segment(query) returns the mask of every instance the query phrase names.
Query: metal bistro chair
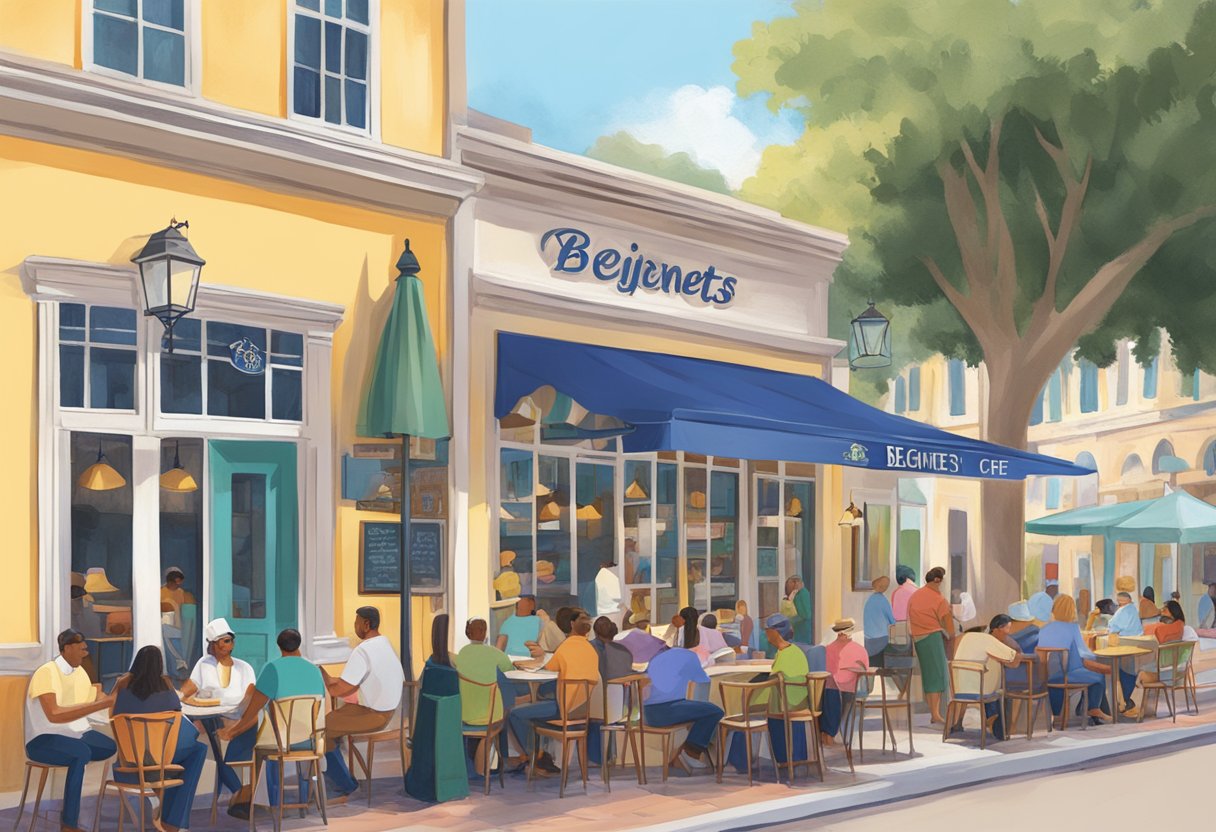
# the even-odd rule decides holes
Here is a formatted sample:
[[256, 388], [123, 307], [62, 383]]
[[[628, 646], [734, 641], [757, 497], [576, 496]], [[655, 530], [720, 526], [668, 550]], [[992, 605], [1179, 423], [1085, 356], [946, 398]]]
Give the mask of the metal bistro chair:
[[[950, 693], [943, 729], [942, 741], [946, 742], [957, 724], [961, 729], [961, 721], [968, 709], [974, 707], [979, 710], [980, 720], [980, 749], [984, 750], [988, 731], [985, 705], [998, 702], [998, 716], [1003, 715], [1005, 711], [1005, 701], [1003, 688], [998, 687], [993, 690], [986, 690], [988, 669], [985, 663], [955, 660], [948, 663], [949, 670], [948, 674]], [[978, 693], [958, 693], [958, 688], [967, 686], [959, 683], [969, 675], [976, 675]]]
[[141, 715], [123, 714], [112, 717], [111, 722], [117, 747], [117, 758], [110, 773], [132, 775], [136, 782], [120, 782], [115, 779], [107, 779], [104, 768], [95, 816], [94, 832], [99, 828], [102, 805], [108, 791], [113, 788], [119, 796], [119, 829], [122, 828], [125, 812], [133, 813], [124, 799], [125, 794], [135, 794], [139, 804], [139, 830], [145, 832], [145, 797], [157, 797], [163, 807], [165, 790], [184, 784], [181, 776], [184, 767], [171, 763], [177, 744], [182, 718], [178, 711]]
[[[825, 780], [825, 769], [819, 726], [823, 694], [831, 674], [824, 671], [810, 672], [802, 680], [788, 681], [783, 674], [776, 674], [778, 685], [777, 705], [770, 697], [770, 715], [780, 716], [784, 724], [786, 752], [786, 763], [778, 763], [774, 758], [774, 764], [788, 768], [788, 785], [793, 786], [797, 766], [806, 764], [809, 774], [812, 763], [818, 767], [820, 782]], [[808, 759], [794, 760], [793, 740], [795, 723], [804, 731], [809, 728], [810, 736], [807, 741]], [[789, 689], [806, 692], [806, 698], [801, 707], [789, 707]], [[846, 754], [852, 769], [851, 753], [846, 745]]]
[[[502, 712], [499, 700], [500, 693], [497, 681], [486, 683], [478, 682], [460, 674], [459, 679], [461, 686], [467, 685], [471, 687], [470, 694], [477, 689], [488, 689], [489, 695], [487, 716], [484, 724], [462, 722], [462, 735], [465, 739], [474, 738], [481, 740], [483, 748], [484, 786], [484, 794], [489, 795], [491, 774], [490, 751], [495, 741], [504, 731], [505, 719], [501, 714], [496, 720], [494, 716], [497, 711]], [[505, 789], [505, 776], [506, 760], [499, 759], [499, 774], [500, 788]], [[462, 689], [462, 703], [466, 692]]]
[[[370, 808], [372, 802], [372, 774], [376, 744], [397, 742], [401, 763], [403, 776], [408, 769], [409, 757], [409, 742], [416, 714], [417, 698], [415, 691], [419, 686], [419, 682], [406, 680], [403, 684], [402, 696], [397, 712], [390, 724], [380, 731], [348, 735], [348, 768], [352, 773], [356, 772], [356, 764], [362, 770], [367, 787], [367, 800]], [[358, 751], [358, 743], [365, 743], [365, 756]]]
[[19, 829], [25, 806], [32, 773], [36, 769], [40, 771], [40, 775], [36, 793], [36, 798], [30, 826], [30, 832], [34, 829], [37, 822], [42, 798], [48, 775], [53, 771], [58, 770], [67, 771], [68, 767], [39, 763], [26, 759], [25, 764], [25, 774], [19, 812], [13, 827], [14, 832]]
[[[1046, 714], [1047, 728], [1049, 735], [1053, 729], [1047, 689], [1045, 685], [1045, 674], [1037, 657], [1021, 656], [1018, 667], [1026, 669], [1026, 682], [1010, 681], [1009, 672], [1015, 668], [1003, 667], [1003, 682], [1006, 703], [1023, 702], [1025, 709], [1025, 727], [1027, 739], [1033, 739], [1033, 731], [1040, 706]], [[1008, 721], [1006, 735], [1010, 736], [1013, 726]], [[1036, 680], [1036, 670], [1040, 674]]]
[[[1061, 716], [1061, 731], [1066, 730], [1069, 719], [1071, 695], [1078, 692], [1083, 698], [1083, 713], [1087, 713], [1090, 708], [1088, 691], [1089, 683], [1068, 682], [1069, 648], [1047, 648], [1037, 647], [1036, 653], [1044, 664], [1046, 677], [1050, 680], [1052, 673], [1052, 660], [1055, 659], [1060, 667], [1061, 681], [1055, 683], [1048, 681], [1047, 686], [1048, 690], [1054, 689], [1062, 691], [1063, 697]], [[1088, 717], [1082, 717], [1082, 731], [1088, 728]]]
[[1176, 723], [1177, 707], [1176, 695], [1180, 689], [1184, 693], [1184, 704], [1188, 704], [1187, 699], [1188, 672], [1196, 642], [1184, 642], [1180, 641], [1163, 644], [1158, 648], [1158, 681], [1143, 683], [1144, 697], [1138, 722], [1143, 720], [1149, 694], [1153, 694], [1153, 715], [1157, 716], [1161, 694], [1168, 693], [1166, 700], [1172, 722]]
[[912, 709], [909, 686], [906, 681], [906, 672], [901, 668], [870, 668], [864, 675], [865, 694], [859, 689], [852, 708], [855, 720], [854, 733], [858, 741], [860, 758], [864, 763], [864, 734], [866, 711], [878, 710], [883, 720], [882, 741], [882, 752], [886, 752], [887, 739], [889, 735], [893, 753], [898, 753], [894, 724], [891, 713], [901, 711], [905, 713], [908, 730], [908, 755], [914, 754], [912, 723]]
[[581, 775], [585, 793], [588, 781], [587, 744], [590, 719], [590, 703], [595, 681], [576, 679], [559, 679], [557, 683], [557, 701], [559, 712], [557, 719], [534, 721], [534, 746], [529, 750], [531, 762], [528, 771], [528, 783], [530, 787], [534, 777], [539, 740], [544, 737], [560, 741], [562, 759], [559, 798], [564, 796], [569, 770], [569, 753], [571, 744], [578, 744]]
[[[768, 735], [768, 702], [753, 704], [756, 696], [771, 698], [778, 693], [779, 684], [778, 679], [774, 677], [761, 682], [743, 682], [721, 681], [719, 686], [722, 708], [725, 715], [718, 725], [718, 763], [717, 782], [721, 784], [728, 740], [733, 732], [742, 732], [745, 738], [749, 787], [754, 784], [752, 734], [761, 734], [760, 744]], [[776, 781], [780, 783], [780, 770], [775, 760], [771, 739], [769, 737], [770, 753], [773, 759]], [[740, 704], [738, 710], [733, 710], [730, 703], [737, 695]]]
[[[658, 736], [661, 740], [662, 754], [662, 782], [666, 784], [672, 762], [671, 746], [674, 735], [681, 731], [690, 729], [693, 722], [682, 722], [667, 726], [659, 726], [647, 725], [643, 716], [640, 726], [643, 747], [645, 743], [645, 738], [650, 735]], [[695, 687], [694, 683], [688, 683], [686, 690], [686, 698], [691, 699]], [[649, 684], [649, 678], [640, 681], [642, 688]]]
[[[600, 728], [602, 732], [601, 757], [601, 768], [604, 785], [611, 792], [610, 780], [613, 758], [609, 751], [609, 735], [622, 733], [632, 754], [638, 785], [646, 785], [642, 703], [642, 686], [647, 677], [643, 674], [635, 674], [608, 680], [600, 685], [602, 697], [603, 719]], [[616, 687], [620, 688], [619, 697], [613, 695]], [[624, 765], [624, 747], [619, 754]], [[620, 709], [618, 714], [613, 709], [614, 705]]]
[[[326, 799], [321, 764], [324, 755], [325, 737], [322, 724], [322, 698], [315, 696], [296, 696], [273, 700], [267, 704], [274, 745], [268, 748], [255, 746], [251, 781], [252, 793], [256, 794], [261, 763], [272, 760], [278, 764], [278, 805], [271, 807], [276, 832], [280, 829], [284, 810], [288, 808], [305, 809], [315, 800], [323, 822], [327, 826]], [[300, 791], [309, 782], [315, 783], [309, 798], [293, 804], [285, 803], [285, 770], [288, 764], [308, 764], [308, 772], [300, 778]], [[251, 801], [249, 817], [250, 831], [255, 830], [256, 808]]]

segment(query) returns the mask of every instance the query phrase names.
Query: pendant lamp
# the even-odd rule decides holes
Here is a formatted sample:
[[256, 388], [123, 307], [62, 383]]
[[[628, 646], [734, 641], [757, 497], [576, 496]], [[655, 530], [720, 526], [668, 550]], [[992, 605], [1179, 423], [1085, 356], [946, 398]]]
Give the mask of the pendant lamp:
[[198, 486], [192, 475], [181, 466], [179, 452], [180, 442], [176, 442], [173, 467], [160, 476], [160, 487], [165, 490], [176, 493], [187, 493], [196, 491]]
[[844, 511], [838, 523], [839, 526], [844, 527], [860, 526], [863, 521], [863, 513], [861, 509], [857, 508], [851, 499], [849, 504]]
[[99, 443], [97, 460], [82, 472], [77, 481], [79, 486], [89, 490], [101, 491], [118, 489], [126, 485], [126, 480], [120, 473], [109, 464]]
[[538, 521], [552, 521], [560, 519], [560, 508], [555, 500], [547, 503], [543, 506], [538, 515]]
[[644, 500], [649, 498], [649, 496], [636, 477], [625, 491], [625, 497], [629, 499]]
[[789, 517], [801, 517], [803, 508], [800, 500], [796, 495], [789, 500], [786, 510], [786, 515]]
[[594, 504], [588, 504], [578, 508], [576, 512], [576, 518], [583, 521], [590, 520], [602, 520], [602, 513], [596, 508]]

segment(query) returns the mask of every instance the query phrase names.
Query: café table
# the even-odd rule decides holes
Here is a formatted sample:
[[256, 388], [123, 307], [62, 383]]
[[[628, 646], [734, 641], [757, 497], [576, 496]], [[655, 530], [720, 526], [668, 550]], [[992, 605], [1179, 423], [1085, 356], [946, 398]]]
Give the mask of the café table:
[[214, 759], [217, 765], [223, 760], [223, 753], [218, 735], [221, 718], [235, 719], [239, 717], [240, 706], [224, 705], [204, 706], [191, 704], [183, 699], [182, 706], [183, 716], [197, 721], [203, 726], [213, 753]]
[[1112, 715], [1112, 723], [1118, 723], [1120, 709], [1118, 705], [1117, 687], [1119, 675], [1123, 659], [1127, 657], [1139, 657], [1151, 654], [1152, 650], [1147, 648], [1129, 644], [1120, 643], [1116, 646], [1107, 646], [1096, 649], [1094, 653], [1097, 657], [1110, 660], [1112, 670], [1110, 677], [1110, 700]]

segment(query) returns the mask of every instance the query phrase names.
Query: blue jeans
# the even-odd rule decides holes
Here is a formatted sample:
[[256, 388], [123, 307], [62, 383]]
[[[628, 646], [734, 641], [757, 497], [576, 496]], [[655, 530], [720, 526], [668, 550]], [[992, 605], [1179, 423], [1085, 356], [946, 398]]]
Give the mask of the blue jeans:
[[1120, 670], [1120, 683], [1124, 699], [1127, 707], [1132, 707], [1132, 697], [1136, 684], [1136, 674]]
[[325, 754], [326, 766], [325, 775], [332, 783], [337, 792], [334, 796], [348, 794], [358, 789], [358, 784], [348, 767], [342, 753], [342, 746], [340, 745], [333, 750]]
[[231, 740], [224, 754], [223, 760], [217, 760], [217, 776], [223, 787], [234, 793], [239, 792], [242, 784], [240, 776], [228, 763], [233, 762], [244, 762], [252, 759], [253, 749], [256, 740], [257, 728], [254, 726]]
[[[1069, 683], [1082, 683], [1088, 685], [1088, 707], [1092, 709], [1101, 707], [1109, 713], [1105, 700], [1106, 679], [1104, 675], [1087, 669], [1083, 669], [1068, 672]], [[1049, 700], [1053, 714], [1059, 715], [1063, 706], [1064, 695], [1062, 690], [1053, 688], [1049, 690]], [[1048, 682], [1053, 683], [1060, 683], [1063, 679], [1062, 674], [1056, 673], [1049, 677]]]
[[[784, 721], [780, 718], [768, 718], [768, 731], [774, 759], [777, 763], [784, 763], [786, 759], [786, 751]], [[744, 738], [739, 731], [732, 736], [726, 762], [735, 767], [736, 771], [744, 773], [748, 768]], [[794, 759], [803, 760], [808, 759], [807, 747], [806, 724], [796, 724], [793, 729], [792, 738]]]
[[558, 703], [554, 700], [548, 700], [519, 707], [512, 709], [508, 716], [508, 724], [525, 755], [532, 754], [535, 734], [532, 724], [534, 720], [544, 720], [555, 719], [559, 717]]
[[79, 739], [62, 735], [46, 734], [36, 736], [26, 744], [26, 755], [32, 761], [49, 765], [66, 766], [68, 770], [65, 784], [61, 816], [61, 825], [78, 829], [81, 790], [86, 766], [90, 762], [108, 759], [116, 753], [116, 746], [113, 740], [96, 731], [87, 731]]
[[[1003, 740], [1006, 738], [1004, 722], [1004, 715], [1001, 710], [999, 701], [990, 701], [984, 703], [984, 713], [985, 723], [990, 717], [996, 716], [996, 721], [993, 727], [993, 734], [996, 739]], [[968, 700], [974, 701], [979, 697], [975, 694], [960, 694], [953, 697], [957, 700], [963, 701]]]
[[[181, 828], [189, 828], [190, 813], [207, 754], [208, 746], [200, 742], [197, 729], [187, 720], [183, 720], [179, 733], [178, 740], [172, 762], [183, 767], [183, 772], [178, 776], [183, 782], [181, 786], [165, 790], [161, 818], [166, 824]], [[134, 783], [139, 781], [136, 775], [116, 773], [115, 780], [119, 782]]]
[[699, 750], [706, 750], [711, 742], [724, 713], [720, 707], [709, 702], [692, 700], [677, 700], [668, 702], [644, 705], [644, 717], [647, 724], [657, 727], [664, 727], [687, 722], [693, 723], [685, 743]]

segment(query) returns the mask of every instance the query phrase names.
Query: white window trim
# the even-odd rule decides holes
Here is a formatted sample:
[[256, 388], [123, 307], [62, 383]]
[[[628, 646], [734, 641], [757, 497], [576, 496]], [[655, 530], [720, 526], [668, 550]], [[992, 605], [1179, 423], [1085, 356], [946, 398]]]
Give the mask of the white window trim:
[[[97, 64], [94, 59], [94, 42], [92, 20], [94, 12], [94, 0], [84, 0], [81, 4], [81, 50], [83, 67], [88, 72], [140, 86], [145, 86], [189, 97], [200, 97], [202, 82], [201, 13], [202, 0], [184, 0], [183, 18], [184, 26], [184, 84], [179, 86], [148, 79], [142, 77], [142, 38], [137, 37], [138, 48], [137, 63], [138, 75], [132, 75]], [[141, 19], [136, 26], [145, 25]]]
[[[785, 461], [780, 461], [777, 473], [752, 470], [751, 475], [752, 499], [747, 508], [750, 518], [755, 518], [750, 539], [752, 563], [747, 575], [750, 585], [747, 597], [754, 598], [754, 605], [749, 600], [749, 610], [754, 610], [754, 616], [762, 615], [763, 611], [759, 606], [759, 588], [762, 583], [777, 584], [779, 597], [784, 597], [784, 584], [791, 575], [786, 573], [784, 554], [787, 541], [786, 521], [790, 519], [784, 513], [789, 500], [787, 496], [787, 486], [792, 483], [817, 485], [817, 477], [787, 475]], [[777, 555], [777, 578], [758, 575], [759, 523], [758, 507], [755, 503], [761, 479], [778, 482], [779, 513], [776, 526], [778, 530]], [[814, 586], [816, 576], [801, 574], [804, 582]], [[813, 564], [818, 564], [813, 540], [811, 554]], [[803, 509], [814, 513], [817, 507], [814, 502]], [[813, 629], [816, 622], [813, 607], [812, 620]], [[741, 589], [740, 597], [744, 597]]]
[[[368, 123], [366, 129], [343, 124], [334, 124], [325, 120], [324, 115], [313, 117], [297, 114], [294, 109], [295, 14], [301, 13], [307, 16], [318, 16], [324, 22], [324, 13], [313, 13], [309, 10], [298, 11], [296, 0], [284, 0], [286, 7], [287, 44], [284, 71], [286, 79], [286, 92], [285, 111], [289, 121], [323, 134], [336, 132], [348, 135], [365, 136], [376, 142], [381, 142], [380, 91], [381, 57], [380, 49], [381, 29], [380, 0], [368, 0], [368, 72], [367, 85]], [[321, 71], [323, 85], [325, 73], [323, 67]], [[324, 62], [323, 46], [320, 61]], [[342, 77], [346, 78], [344, 65]]]
[[[248, 420], [197, 419], [193, 424], [153, 419], [154, 408], [144, 407], [136, 414], [59, 410], [57, 369], [59, 301], [140, 308], [137, 269], [109, 264], [33, 256], [22, 262], [22, 287], [38, 307], [38, 545], [37, 642], [0, 644], [0, 675], [27, 675], [53, 655], [55, 635], [70, 624], [67, 574], [71, 571], [70, 529], [70, 439], [72, 431], [111, 432], [133, 436], [132, 480], [137, 491], [133, 516], [133, 557], [142, 567], [135, 572], [134, 647], [161, 643], [158, 585], [160, 556], [156, 514], [148, 497], [139, 498], [139, 490], [157, 493], [161, 440], [167, 437], [280, 438], [295, 441], [298, 448], [300, 585], [297, 598], [301, 628], [312, 656], [321, 661], [343, 661], [349, 652], [348, 642], [335, 633], [332, 585], [336, 504], [332, 499], [334, 475], [331, 394], [332, 337], [345, 312], [342, 306], [231, 287], [200, 284], [197, 307], [202, 315], [253, 318], [259, 325], [305, 332], [305, 423], [293, 426], [295, 437], [276, 432], [285, 426], [272, 424], [256, 431]], [[139, 367], [144, 401], [158, 401], [159, 392], [142, 348]], [[204, 522], [204, 582], [210, 577], [210, 542]], [[142, 323], [142, 344], [152, 331], [159, 338], [159, 321], [149, 318]]]

